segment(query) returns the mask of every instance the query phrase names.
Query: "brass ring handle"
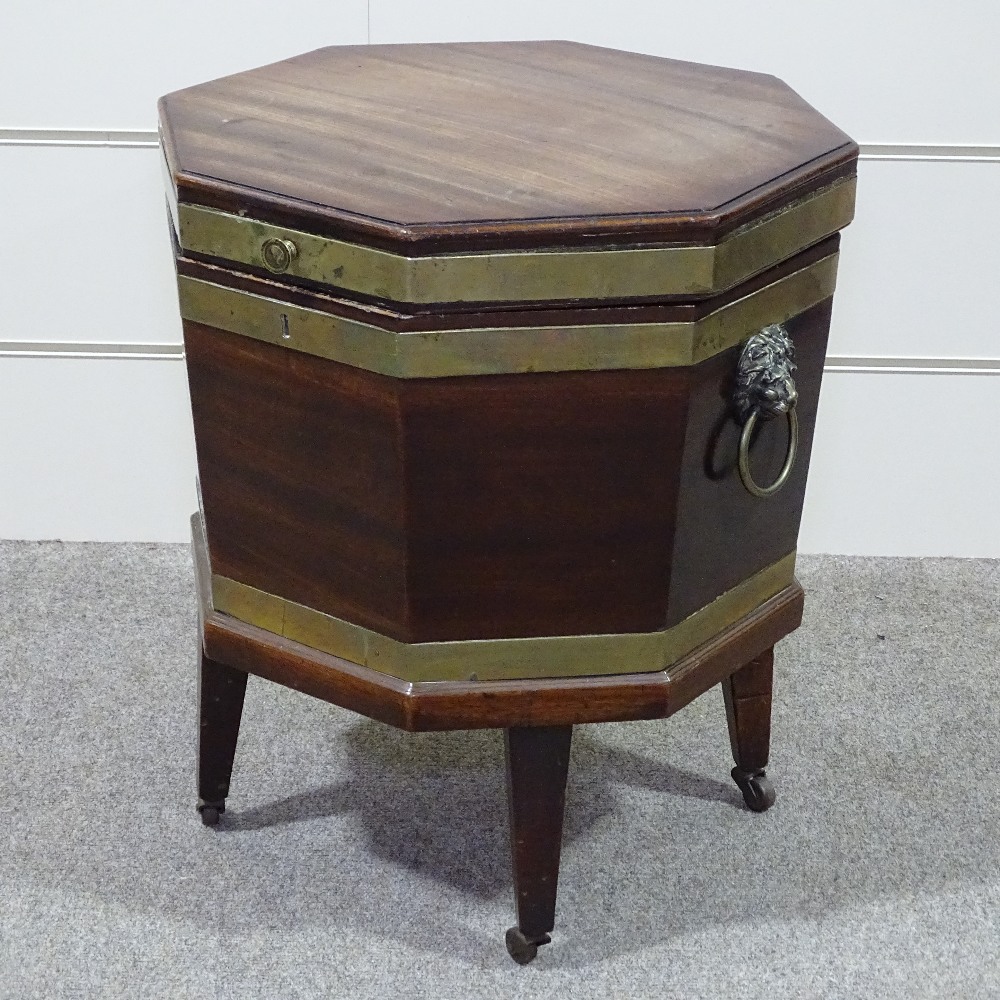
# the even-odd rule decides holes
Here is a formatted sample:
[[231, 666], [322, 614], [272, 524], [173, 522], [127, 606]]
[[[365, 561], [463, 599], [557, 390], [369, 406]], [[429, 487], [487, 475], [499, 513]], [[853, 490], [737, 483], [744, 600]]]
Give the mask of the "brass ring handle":
[[749, 465], [749, 447], [752, 434], [761, 411], [756, 408], [751, 412], [743, 427], [739, 445], [738, 462], [739, 474], [745, 488], [755, 497], [766, 498], [778, 492], [786, 483], [794, 465], [798, 448], [799, 424], [796, 410], [794, 406], [787, 410], [786, 415], [788, 420], [789, 434], [788, 445], [783, 466], [777, 477], [771, 485], [763, 487], [754, 482]]

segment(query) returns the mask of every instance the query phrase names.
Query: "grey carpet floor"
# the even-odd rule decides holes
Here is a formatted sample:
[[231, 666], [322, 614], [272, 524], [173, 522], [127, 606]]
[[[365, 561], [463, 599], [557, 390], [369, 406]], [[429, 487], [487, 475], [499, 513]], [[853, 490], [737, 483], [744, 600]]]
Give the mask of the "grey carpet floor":
[[799, 574], [810, 595], [804, 627], [779, 646], [771, 772], [779, 801], [766, 815], [748, 813], [727, 774], [731, 765], [721, 695], [713, 691], [665, 722], [579, 727], [574, 738], [556, 935], [531, 967], [517, 967], [507, 957], [501, 938], [512, 917], [501, 736], [488, 732], [410, 736], [252, 677], [225, 826], [204, 829], [194, 811], [195, 618], [189, 553], [185, 547], [6, 542], [0, 546], [0, 991], [4, 998], [595, 997], [720, 998], [795, 997], [1000, 997], [1000, 562], [802, 557]]

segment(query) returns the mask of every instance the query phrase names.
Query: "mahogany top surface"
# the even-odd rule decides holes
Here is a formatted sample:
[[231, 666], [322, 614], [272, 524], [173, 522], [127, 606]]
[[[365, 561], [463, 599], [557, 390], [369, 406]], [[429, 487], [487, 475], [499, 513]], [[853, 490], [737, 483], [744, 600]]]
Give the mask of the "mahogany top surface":
[[853, 170], [857, 145], [782, 82], [770, 76], [560, 41], [331, 47], [170, 94], [159, 103], [166, 151], [181, 200], [288, 221], [298, 219], [312, 229], [363, 241], [426, 244], [452, 239], [473, 249], [506, 232], [513, 240], [560, 243], [561, 237], [704, 241]]

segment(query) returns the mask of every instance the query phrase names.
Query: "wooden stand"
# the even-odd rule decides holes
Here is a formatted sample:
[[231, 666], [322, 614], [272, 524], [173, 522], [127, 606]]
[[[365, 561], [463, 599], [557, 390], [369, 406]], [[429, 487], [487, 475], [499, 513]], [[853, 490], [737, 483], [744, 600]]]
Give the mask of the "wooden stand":
[[539, 945], [549, 942], [554, 923], [566, 783], [573, 723], [665, 718], [716, 684], [722, 684], [736, 768], [732, 772], [749, 808], [761, 812], [774, 802], [774, 793], [764, 771], [769, 755], [773, 644], [799, 626], [804, 593], [796, 583], [667, 670], [661, 673], [519, 681], [409, 683], [309, 648], [216, 612], [210, 605], [208, 556], [200, 517], [194, 517], [193, 528], [202, 639], [199, 692], [198, 809], [206, 826], [216, 826], [225, 808], [249, 672], [407, 730], [504, 728], [517, 922], [506, 934], [507, 951], [522, 965], [534, 959]]

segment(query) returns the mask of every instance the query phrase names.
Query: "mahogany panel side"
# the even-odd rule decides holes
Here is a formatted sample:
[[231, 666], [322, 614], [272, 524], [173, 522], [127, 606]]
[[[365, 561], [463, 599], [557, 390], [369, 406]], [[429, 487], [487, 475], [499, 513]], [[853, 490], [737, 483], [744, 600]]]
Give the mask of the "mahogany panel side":
[[407, 590], [414, 641], [653, 631], [661, 628], [669, 581], [678, 469], [685, 433], [688, 369], [662, 369], [407, 380], [400, 388], [405, 439], [409, 548]]
[[[785, 487], [767, 500], [752, 496], [741, 483], [737, 463], [741, 428], [732, 414], [733, 380], [741, 347], [731, 349], [691, 369], [691, 399], [682, 463], [667, 617], [667, 626], [675, 624], [749, 576], [781, 558], [796, 548], [831, 318], [832, 299], [828, 299], [784, 324], [796, 347], [799, 431], [798, 457]], [[785, 457], [788, 437], [787, 420], [761, 421], [750, 450], [751, 468], [757, 483], [769, 484], [777, 477]]]
[[403, 468], [393, 379], [185, 321], [184, 334], [201, 487], [213, 572], [402, 639], [405, 615], [405, 568]]

